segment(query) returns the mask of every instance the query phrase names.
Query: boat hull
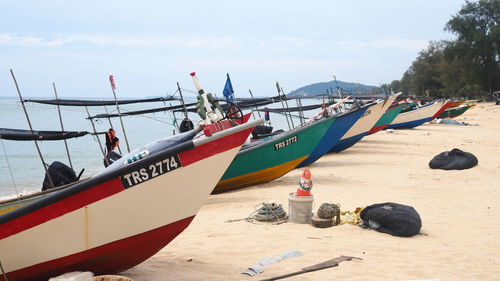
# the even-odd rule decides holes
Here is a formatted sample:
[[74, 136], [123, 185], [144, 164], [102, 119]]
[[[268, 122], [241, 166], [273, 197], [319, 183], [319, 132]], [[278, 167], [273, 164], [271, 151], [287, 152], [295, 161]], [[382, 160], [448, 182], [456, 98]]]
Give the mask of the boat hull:
[[246, 139], [253, 127], [245, 127], [246, 129], [230, 134], [218, 133], [209, 138], [198, 139], [166, 151], [162, 154], [150, 156], [118, 170], [98, 175], [86, 181], [0, 216], [0, 259], [9, 281], [16, 280], [44, 280], [68, 271], [91, 271], [97, 274], [108, 274], [123, 271], [145, 260], [165, 246], [188, 226]]
[[464, 106], [460, 106], [452, 108], [450, 108], [446, 110], [437, 117], [438, 118], [442, 119], [445, 118], [455, 118], [461, 115], [467, 111], [469, 109], [475, 105], [466, 105]]
[[307, 166], [313, 163], [319, 159], [323, 155], [329, 152], [338, 142], [342, 137], [356, 122], [366, 111], [370, 105], [366, 105], [354, 111], [348, 112], [338, 116], [337, 119], [327, 131], [316, 146], [308, 158], [307, 158], [298, 165], [298, 167], [302, 167]]
[[391, 96], [389, 96], [386, 100], [380, 101], [368, 108], [361, 118], [357, 121], [341, 139], [329, 152], [340, 152], [352, 146], [362, 139], [362, 138], [368, 134], [368, 132], [388, 109], [399, 94]]
[[277, 135], [273, 139], [265, 140], [253, 147], [244, 148], [239, 152], [230, 165], [215, 188], [213, 193], [218, 193], [248, 186], [256, 184], [268, 182], [280, 177], [292, 170], [311, 153], [327, 130], [331, 127], [332, 123], [336, 122], [335, 117], [317, 121], [311, 124], [300, 127], [281, 135]]
[[391, 124], [386, 128], [393, 129], [408, 129], [416, 127], [422, 125], [422, 124], [431, 120], [435, 117], [433, 117], [447, 102], [434, 102], [434, 103], [423, 106], [410, 111], [398, 114]]
[[398, 105], [393, 107], [392, 107], [387, 110], [376, 123], [369, 131], [368, 134], [369, 135], [373, 134], [379, 131], [384, 129], [391, 124], [391, 123], [396, 117], [406, 106], [407, 105]]

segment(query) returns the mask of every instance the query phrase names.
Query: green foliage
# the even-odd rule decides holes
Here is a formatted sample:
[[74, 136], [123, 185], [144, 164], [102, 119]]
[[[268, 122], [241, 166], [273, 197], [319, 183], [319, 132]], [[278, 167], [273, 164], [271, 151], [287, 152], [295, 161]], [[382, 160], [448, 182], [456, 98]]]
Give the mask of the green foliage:
[[435, 42], [431, 41], [427, 49], [421, 51], [416, 59], [404, 74], [401, 80], [391, 82], [390, 87], [395, 90], [414, 95], [422, 95], [448, 97], [464, 96], [475, 97], [483, 96], [486, 92], [490, 94], [500, 89], [500, 0], [481, 0], [477, 2], [466, 1], [461, 10], [449, 20], [444, 29], [457, 35], [457, 39], [453, 41], [443, 41]]

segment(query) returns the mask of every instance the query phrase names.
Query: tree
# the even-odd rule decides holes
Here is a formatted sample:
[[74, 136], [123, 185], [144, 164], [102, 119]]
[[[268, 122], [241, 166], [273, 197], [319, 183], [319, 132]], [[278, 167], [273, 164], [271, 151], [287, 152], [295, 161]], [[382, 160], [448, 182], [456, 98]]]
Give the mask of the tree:
[[484, 87], [482, 88], [492, 94], [495, 90], [500, 88], [500, 0], [480, 0], [477, 2], [471, 2], [467, 1], [460, 11], [446, 24], [445, 30], [454, 33], [458, 36], [457, 40], [450, 43], [447, 49], [448, 57], [460, 57], [464, 63], [463, 67], [468, 84], [472, 85], [476, 84]]

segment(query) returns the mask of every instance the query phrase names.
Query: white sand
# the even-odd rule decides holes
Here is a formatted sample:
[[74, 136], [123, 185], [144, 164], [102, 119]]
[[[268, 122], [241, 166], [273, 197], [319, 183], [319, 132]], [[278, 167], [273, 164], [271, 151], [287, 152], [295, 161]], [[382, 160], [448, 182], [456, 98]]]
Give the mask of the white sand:
[[[210, 197], [189, 227], [171, 243], [150, 259], [123, 274], [135, 280], [258, 280], [296, 271], [341, 255], [358, 256], [364, 260], [344, 262], [338, 267], [292, 277], [284, 280], [405, 280], [428, 279], [451, 280], [500, 280], [500, 107], [485, 102], [456, 118], [479, 126], [463, 126], [426, 124], [414, 129], [389, 132], [385, 131], [366, 137], [353, 147], [341, 153], [324, 156], [310, 167], [313, 175], [315, 203], [314, 211], [323, 202], [341, 203], [341, 210], [353, 210], [357, 207], [390, 201], [413, 206], [419, 213], [423, 221], [422, 235], [404, 239], [350, 225], [321, 229], [306, 225], [287, 223], [278, 225], [249, 223], [244, 221], [225, 223], [226, 219], [246, 218], [261, 202], [279, 202], [287, 209], [287, 194], [296, 190], [301, 170], [295, 170], [273, 182]], [[427, 163], [438, 153], [456, 148], [475, 154], [480, 164], [470, 170], [456, 171], [431, 170]], [[275, 256], [290, 249], [295, 249], [304, 253], [302, 257], [288, 259], [268, 267], [263, 274], [253, 277], [240, 274], [247, 268], [263, 258]]]

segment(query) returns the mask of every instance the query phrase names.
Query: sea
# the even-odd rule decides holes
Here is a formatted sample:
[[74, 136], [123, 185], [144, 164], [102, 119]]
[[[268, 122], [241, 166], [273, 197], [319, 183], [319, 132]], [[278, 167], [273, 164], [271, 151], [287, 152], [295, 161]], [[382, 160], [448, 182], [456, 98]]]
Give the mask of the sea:
[[[30, 141], [15, 141], [0, 139], [0, 200], [31, 193], [41, 190], [45, 172], [34, 142]], [[130, 149], [135, 149], [153, 141], [173, 135], [178, 131], [174, 119], [180, 124], [184, 116], [181, 112], [173, 113], [169, 111], [149, 114], [122, 117], [124, 133], [119, 118], [105, 119], [98, 119], [93, 122], [97, 132], [105, 132], [112, 126], [115, 130], [120, 141], [120, 149], [124, 155], [127, 150], [126, 135]], [[82, 178], [91, 177], [104, 169], [102, 153], [96, 136], [88, 135], [66, 140], [73, 168], [77, 174], [84, 168]], [[34, 130], [61, 130], [57, 106], [25, 102], [25, 106], [28, 116]], [[27, 119], [19, 99], [7, 97], [0, 97], [0, 128], [21, 129], [29, 129]], [[89, 120], [85, 107], [80, 107], [60, 106], [65, 131], [84, 131], [93, 132], [92, 124]], [[69, 161], [65, 146], [64, 141], [37, 141], [44, 162], [48, 164], [59, 160], [69, 166]], [[121, 112], [162, 107], [180, 104], [174, 101], [170, 102], [145, 103], [126, 105], [120, 105]], [[288, 130], [288, 123], [284, 115], [271, 113], [270, 117], [272, 126], [276, 129]], [[113, 106], [101, 107], [87, 107], [91, 116], [106, 113], [117, 113], [117, 108]], [[302, 105], [316, 104], [322, 101], [312, 99], [303, 99]], [[189, 118], [195, 123], [199, 118], [195, 113], [189, 113]], [[282, 104], [278, 102], [267, 106], [269, 108], [281, 108]], [[317, 111], [312, 110], [304, 113], [306, 117], [314, 115]], [[290, 107], [297, 106], [296, 101], [288, 101]], [[294, 126], [300, 124], [300, 118], [294, 118]], [[100, 141], [104, 147], [104, 135], [99, 135]], [[196, 99], [187, 97], [186, 103], [192, 102]], [[253, 111], [253, 117], [259, 118], [258, 112]], [[264, 115], [261, 111], [260, 115], [263, 119]], [[244, 113], [250, 112], [244, 109]]]

